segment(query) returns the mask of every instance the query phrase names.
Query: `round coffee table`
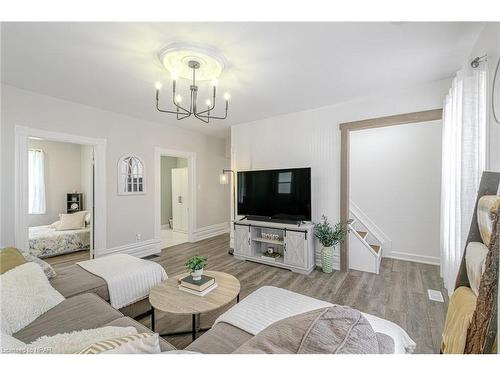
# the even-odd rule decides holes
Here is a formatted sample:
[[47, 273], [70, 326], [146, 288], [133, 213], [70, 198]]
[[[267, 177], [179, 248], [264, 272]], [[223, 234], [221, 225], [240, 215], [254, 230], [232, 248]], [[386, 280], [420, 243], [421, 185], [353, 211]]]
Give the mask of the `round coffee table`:
[[197, 332], [201, 331], [199, 324], [199, 315], [223, 307], [235, 299], [239, 303], [240, 283], [234, 276], [226, 273], [214, 271], [204, 271], [205, 275], [214, 277], [218, 286], [213, 290], [204, 296], [198, 296], [178, 289], [178, 280], [190, 274], [184, 273], [168, 279], [160, 284], [156, 285], [150, 292], [149, 297], [149, 301], [152, 307], [151, 315], [151, 320], [152, 330], [155, 331], [155, 309], [168, 313], [179, 315], [192, 315], [192, 330], [185, 332], [165, 333], [159, 335], [164, 336], [177, 335], [191, 333], [193, 342], [196, 338]]

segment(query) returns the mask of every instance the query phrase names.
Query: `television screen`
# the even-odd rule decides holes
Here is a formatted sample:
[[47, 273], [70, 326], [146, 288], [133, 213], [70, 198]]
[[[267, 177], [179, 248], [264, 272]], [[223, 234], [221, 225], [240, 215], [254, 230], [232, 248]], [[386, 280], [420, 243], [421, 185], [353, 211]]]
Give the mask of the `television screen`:
[[256, 216], [271, 220], [294, 221], [311, 221], [311, 168], [268, 170], [238, 172], [237, 185], [237, 210], [238, 215]]

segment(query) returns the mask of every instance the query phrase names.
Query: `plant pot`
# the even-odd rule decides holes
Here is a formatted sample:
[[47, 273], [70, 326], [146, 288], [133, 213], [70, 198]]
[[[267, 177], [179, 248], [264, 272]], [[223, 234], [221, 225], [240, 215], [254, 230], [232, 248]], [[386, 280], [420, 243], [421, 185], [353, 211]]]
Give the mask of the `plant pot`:
[[193, 276], [193, 280], [200, 280], [202, 275], [203, 275], [203, 269], [199, 269], [201, 270], [192, 271], [191, 274], [192, 278]]
[[333, 271], [333, 260], [334, 246], [329, 246], [331, 247], [323, 247], [321, 251], [321, 259], [322, 269], [324, 273], [332, 273]]

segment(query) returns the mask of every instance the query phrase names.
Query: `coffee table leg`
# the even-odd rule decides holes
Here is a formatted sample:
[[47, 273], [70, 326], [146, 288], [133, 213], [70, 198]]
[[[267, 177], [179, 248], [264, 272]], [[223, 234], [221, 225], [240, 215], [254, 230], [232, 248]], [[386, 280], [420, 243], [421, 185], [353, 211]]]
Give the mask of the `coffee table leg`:
[[240, 297], [240, 295], [239, 292], [236, 298], [236, 302], [239, 303]]
[[152, 307], [151, 312], [151, 329], [154, 333], [155, 331], [155, 311], [154, 307]]
[[197, 333], [199, 329], [199, 314], [192, 314], [192, 341], [195, 341], [196, 339]]

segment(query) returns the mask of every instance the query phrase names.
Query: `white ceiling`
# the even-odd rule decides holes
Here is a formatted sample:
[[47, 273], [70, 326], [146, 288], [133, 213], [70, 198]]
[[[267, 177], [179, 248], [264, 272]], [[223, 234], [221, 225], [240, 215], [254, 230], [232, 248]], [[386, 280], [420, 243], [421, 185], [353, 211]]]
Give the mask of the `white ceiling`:
[[[2, 23], [1, 79], [4, 83], [52, 96], [161, 123], [168, 123], [205, 132], [224, 137], [231, 125], [331, 104], [378, 91], [409, 86], [447, 78], [459, 69], [469, 52], [483, 25], [479, 23], [386, 23]], [[228, 120], [206, 124], [190, 119], [179, 122], [167, 115], [158, 113], [154, 106], [154, 81], [162, 81], [168, 93], [170, 88], [169, 76], [156, 57], [161, 47], [173, 41], [184, 41], [210, 45], [222, 51], [229, 63], [219, 80], [220, 93], [229, 90], [232, 98]], [[203, 101], [209, 90], [203, 90], [200, 97]], [[180, 81], [184, 87], [190, 83]]]

